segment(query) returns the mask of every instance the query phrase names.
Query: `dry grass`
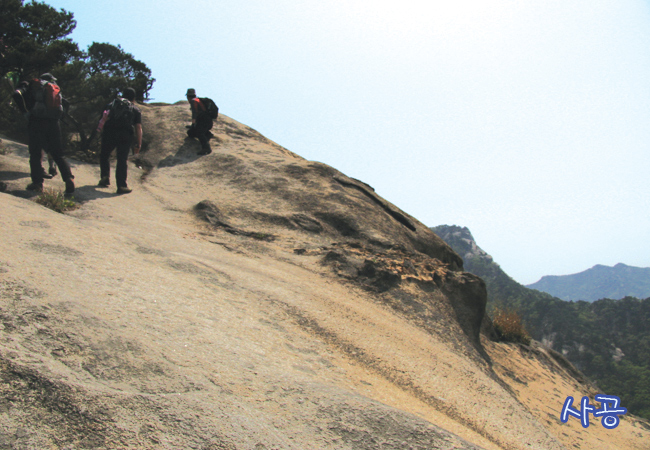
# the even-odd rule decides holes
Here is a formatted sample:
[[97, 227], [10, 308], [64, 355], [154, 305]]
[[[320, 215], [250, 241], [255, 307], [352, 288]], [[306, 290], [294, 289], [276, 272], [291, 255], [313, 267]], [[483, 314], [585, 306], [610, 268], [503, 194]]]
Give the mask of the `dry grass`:
[[497, 309], [494, 312], [493, 322], [494, 328], [500, 341], [520, 343], [528, 345], [530, 344], [531, 338], [524, 325], [518, 311]]

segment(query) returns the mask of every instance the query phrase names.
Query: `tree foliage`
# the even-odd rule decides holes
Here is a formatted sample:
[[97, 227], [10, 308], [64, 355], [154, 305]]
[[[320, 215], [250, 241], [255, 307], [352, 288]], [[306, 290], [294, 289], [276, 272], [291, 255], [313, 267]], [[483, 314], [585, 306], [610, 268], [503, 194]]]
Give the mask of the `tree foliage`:
[[143, 101], [147, 98], [155, 80], [151, 75], [151, 70], [142, 62], [135, 59], [131, 54], [124, 51], [121, 47], [106, 43], [93, 43], [81, 58], [77, 59], [70, 64], [53, 69], [53, 73], [57, 78], [62, 89], [71, 105], [68, 116], [64, 120], [73, 131], [78, 139], [78, 148], [87, 154], [92, 154], [98, 150], [96, 135], [96, 125], [105, 106], [128, 87], [132, 87], [136, 92], [136, 100]]
[[112, 80], [113, 84], [120, 89], [127, 87], [132, 87], [136, 92], [136, 100], [143, 101], [148, 98], [148, 94], [155, 80], [151, 76], [151, 70], [142, 62], [134, 58], [132, 54], [125, 52], [119, 45], [115, 46], [107, 43], [93, 43], [88, 49], [86, 56], [86, 61], [89, 78], [106, 77]]
[[82, 51], [68, 37], [76, 25], [73, 14], [62, 9], [58, 11], [45, 3], [34, 1], [25, 4], [22, 0], [0, 0], [3, 13], [0, 17], [0, 73], [5, 81], [0, 108], [0, 131], [18, 139], [25, 138], [25, 119], [10, 108], [9, 101], [12, 85], [8, 80], [28, 80], [48, 71], [56, 77], [64, 97], [71, 105], [63, 120], [64, 130], [68, 147], [90, 156], [98, 149], [95, 129], [104, 107], [126, 88], [131, 86], [136, 92], [136, 100], [143, 102], [147, 99], [155, 81], [149, 68], [120, 47], [107, 43], [93, 43], [86, 51]]
[[25, 77], [36, 76], [53, 68], [64, 64], [81, 54], [77, 44], [67, 37], [77, 26], [72, 14], [63, 9], [59, 11], [48, 5], [38, 2], [23, 4], [23, 0], [0, 0], [2, 13], [0, 17], [0, 40], [2, 47], [0, 54], [0, 75], [5, 76], [10, 72], [17, 72]]

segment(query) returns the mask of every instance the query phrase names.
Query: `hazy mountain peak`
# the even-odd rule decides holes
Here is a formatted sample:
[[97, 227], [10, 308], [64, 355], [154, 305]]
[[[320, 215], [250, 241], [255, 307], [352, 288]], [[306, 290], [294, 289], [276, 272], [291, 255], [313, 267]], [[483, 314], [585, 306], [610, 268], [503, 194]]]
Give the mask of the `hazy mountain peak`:
[[645, 298], [650, 297], [650, 268], [642, 268], [619, 263], [612, 267], [598, 264], [582, 272], [569, 275], [544, 276], [537, 282], [526, 286], [545, 292], [565, 300], [577, 300], [594, 301], [605, 298], [616, 299], [627, 297]]

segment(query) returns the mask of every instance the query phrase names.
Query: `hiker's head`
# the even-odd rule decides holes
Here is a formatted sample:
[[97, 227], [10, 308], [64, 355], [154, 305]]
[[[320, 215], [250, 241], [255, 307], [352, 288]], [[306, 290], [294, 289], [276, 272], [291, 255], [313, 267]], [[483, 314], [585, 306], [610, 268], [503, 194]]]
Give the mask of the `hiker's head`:
[[50, 73], [45, 73], [40, 76], [40, 79], [49, 82], [55, 82], [58, 80]]
[[132, 88], [126, 88], [122, 93], [122, 97], [132, 102], [133, 101], [135, 100], [135, 90]]
[[196, 98], [196, 94], [195, 89], [191, 88], [190, 87], [187, 91], [186, 96], [188, 100], [190, 100], [194, 98]]

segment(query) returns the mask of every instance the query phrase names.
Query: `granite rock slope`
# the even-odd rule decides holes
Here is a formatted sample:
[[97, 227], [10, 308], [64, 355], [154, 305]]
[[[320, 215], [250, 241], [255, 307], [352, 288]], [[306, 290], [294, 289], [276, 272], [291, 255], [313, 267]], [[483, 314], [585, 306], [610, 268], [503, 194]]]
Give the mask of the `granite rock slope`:
[[[380, 197], [371, 187], [324, 164], [305, 160], [223, 114], [215, 126], [212, 155], [197, 157], [198, 143], [184, 139], [189, 113], [186, 104], [143, 106], [146, 152], [129, 167], [130, 195], [116, 196], [113, 189], [97, 187], [99, 166], [73, 161], [79, 209], [61, 215], [32, 202], [26, 190], [28, 167], [25, 146], [13, 143], [0, 158], [0, 178], [8, 187], [0, 197], [0, 448], [392, 449], [565, 449], [565, 439], [514, 389], [506, 375], [518, 367], [509, 346], [488, 342], [480, 329], [490, 326], [484, 321], [485, 286], [479, 278], [462, 271], [462, 259], [423, 224]], [[627, 449], [650, 436], [639, 425]], [[628, 432], [633, 425], [626, 418], [619, 429]], [[61, 188], [56, 178], [46, 185]]]

